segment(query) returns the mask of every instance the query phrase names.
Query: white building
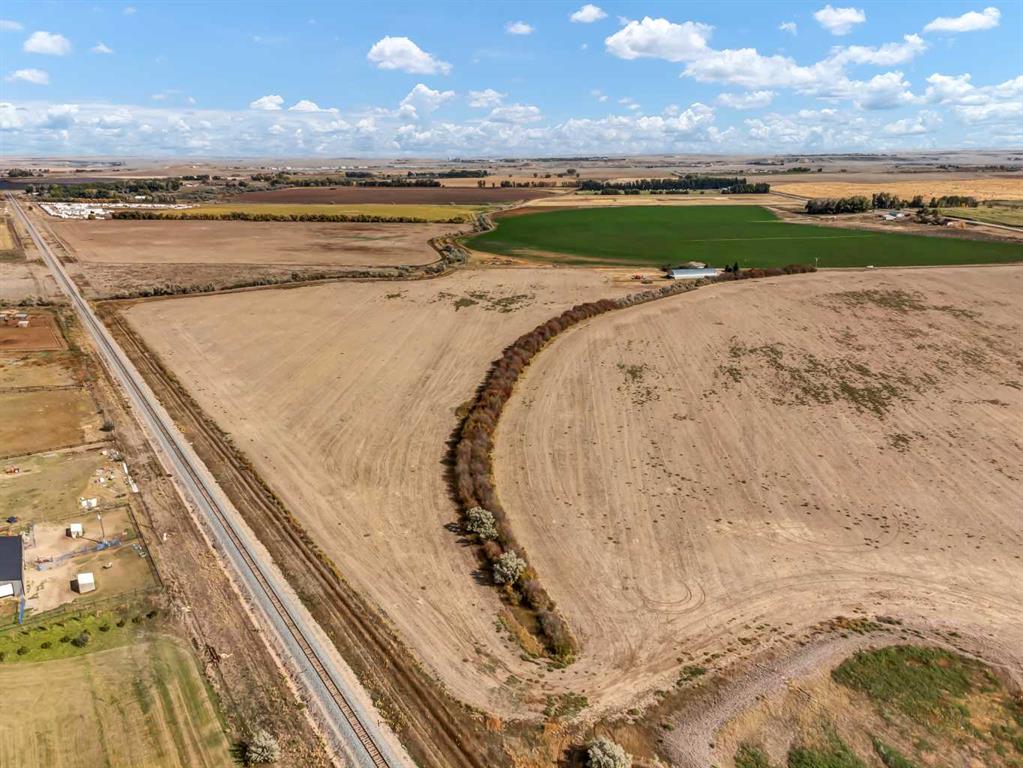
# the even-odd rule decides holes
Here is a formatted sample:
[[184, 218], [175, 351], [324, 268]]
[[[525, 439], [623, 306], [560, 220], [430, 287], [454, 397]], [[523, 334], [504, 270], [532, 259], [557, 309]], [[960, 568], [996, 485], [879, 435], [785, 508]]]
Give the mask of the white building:
[[667, 270], [667, 277], [673, 280], [688, 279], [696, 279], [716, 276], [718, 271], [714, 268], [678, 268]]
[[83, 594], [96, 590], [95, 578], [92, 572], [82, 572], [77, 575], [75, 580], [78, 593]]

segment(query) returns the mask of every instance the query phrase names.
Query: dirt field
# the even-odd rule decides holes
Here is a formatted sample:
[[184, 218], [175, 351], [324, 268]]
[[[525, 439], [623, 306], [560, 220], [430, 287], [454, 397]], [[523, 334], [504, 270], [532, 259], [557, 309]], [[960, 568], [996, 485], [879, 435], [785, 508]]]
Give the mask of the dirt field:
[[0, 355], [0, 390], [21, 387], [39, 387], [68, 386], [74, 384], [74, 377], [68, 365], [68, 353], [60, 352], [49, 353], [45, 352], [33, 354], [8, 354]]
[[791, 198], [772, 194], [740, 195], [722, 195], [715, 192], [704, 194], [695, 192], [689, 195], [623, 195], [615, 196], [572, 194], [546, 198], [530, 201], [520, 208], [509, 213], [513, 215], [531, 212], [537, 208], [590, 207], [625, 207], [641, 205], [660, 206], [691, 205], [764, 205], [786, 207], [792, 207], [795, 203]]
[[29, 312], [29, 327], [25, 328], [18, 327], [14, 324], [0, 323], [0, 352], [45, 351], [60, 350], [65, 346], [62, 340], [53, 315], [46, 313]]
[[228, 744], [192, 656], [171, 641], [160, 639], [78, 657], [30, 664], [8, 665], [0, 668], [0, 687], [4, 691], [5, 711], [18, 714], [0, 721], [0, 764], [25, 768], [76, 768], [102, 765], [137, 768], [218, 768], [233, 764]]
[[381, 224], [281, 222], [116, 220], [90, 221], [56, 221], [48, 222], [81, 261], [90, 264], [314, 265], [331, 266], [387, 266], [428, 263], [437, 260], [437, 254], [428, 244], [428, 239], [456, 230], [457, 224]]
[[814, 623], [841, 614], [882, 613], [971, 635], [996, 636], [1007, 648], [1023, 649], [1023, 627], [1017, 607], [1023, 602], [1023, 536], [1016, 521], [1020, 488], [1018, 441], [1023, 395], [1020, 373], [1023, 269], [1015, 267], [818, 274], [715, 287], [598, 318], [559, 338], [537, 358], [520, 382], [497, 431], [496, 478], [504, 507], [541, 578], [582, 641], [582, 658], [572, 666], [591, 702], [625, 704], [654, 687], [670, 687], [685, 659], [697, 664], [720, 652], [727, 658], [796, 636]]
[[807, 197], [843, 197], [857, 195], [869, 196], [876, 192], [890, 192], [909, 199], [918, 194], [926, 198], [953, 195], [972, 196], [980, 200], [998, 199], [1011, 200], [1023, 199], [1023, 176], [992, 178], [958, 179], [938, 178], [914, 179], [904, 177], [897, 181], [890, 181], [880, 176], [877, 181], [861, 181], [854, 178], [847, 182], [839, 181], [822, 181], [814, 179], [812, 174], [807, 174], [804, 178], [772, 183], [772, 190]]
[[36, 391], [14, 392], [0, 392], [0, 456], [13, 456], [94, 441], [104, 434], [98, 430], [101, 424], [95, 404], [86, 391], [79, 389], [51, 389]]
[[[446, 443], [457, 423], [456, 409], [470, 397], [490, 360], [508, 343], [543, 320], [578, 302], [621, 292], [601, 273], [550, 269], [461, 271], [449, 278], [403, 284], [348, 284], [138, 304], [126, 315], [211, 416], [221, 424], [350, 581], [386, 613], [405, 639], [461, 699], [508, 714], [524, 712], [519, 702], [521, 680], [537, 676], [537, 668], [520, 660], [521, 650], [494, 629], [499, 606], [493, 588], [474, 580], [475, 558], [446, 527], [458, 518], [445, 483]], [[288, 325], [264, 323], [265, 314], [281, 312], [292, 318]], [[542, 709], [543, 696], [527, 702]]]
[[317, 187], [281, 189], [244, 193], [231, 199], [240, 203], [333, 203], [346, 204], [369, 203], [426, 204], [454, 204], [471, 205], [483, 203], [502, 203], [546, 197], [551, 193], [547, 190], [534, 188], [477, 188], [474, 178], [470, 187], [456, 187], [452, 186], [415, 188], [349, 187]]

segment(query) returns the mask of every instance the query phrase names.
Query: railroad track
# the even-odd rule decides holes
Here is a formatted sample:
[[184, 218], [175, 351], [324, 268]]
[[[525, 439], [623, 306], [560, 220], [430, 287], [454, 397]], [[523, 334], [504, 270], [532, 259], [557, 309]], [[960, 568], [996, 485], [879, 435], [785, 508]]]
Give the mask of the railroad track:
[[292, 658], [312, 698], [319, 703], [338, 740], [346, 746], [361, 768], [397, 768], [409, 764], [393, 755], [362, 708], [346, 693], [337, 673], [333, 671], [311, 630], [282, 591], [268, 567], [252, 554], [252, 545], [239, 531], [207, 470], [190, 450], [185, 450], [183, 437], [170, 422], [170, 417], [153, 403], [155, 397], [141, 382], [141, 376], [114, 341], [13, 196], [7, 192], [7, 200], [28, 232], [61, 289], [70, 299], [107, 365], [145, 418], [145, 424], [153, 435], [157, 456], [168, 456], [171, 468], [178, 473], [178, 484], [199, 510], [206, 513], [215, 537], [235, 567], [242, 582], [248, 587]]

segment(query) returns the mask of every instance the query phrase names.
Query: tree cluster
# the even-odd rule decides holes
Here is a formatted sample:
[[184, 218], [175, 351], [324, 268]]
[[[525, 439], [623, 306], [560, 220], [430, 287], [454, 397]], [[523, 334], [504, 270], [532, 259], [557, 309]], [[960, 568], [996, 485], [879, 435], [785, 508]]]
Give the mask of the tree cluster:
[[765, 182], [749, 183], [744, 182], [729, 186], [723, 189], [721, 193], [730, 194], [765, 194], [770, 192], [770, 184]]
[[157, 179], [134, 179], [88, 182], [72, 184], [26, 184], [26, 192], [45, 200], [90, 199], [118, 200], [130, 195], [176, 192], [181, 188], [181, 180], [177, 178], [161, 178]]
[[[221, 220], [267, 222], [368, 223], [428, 223], [432, 220], [419, 217], [405, 216], [386, 216], [366, 214], [347, 214], [275, 213], [240, 211], [233, 211], [206, 213], [182, 213], [155, 211], [148, 209], [128, 209], [113, 212], [110, 218], [117, 219], [140, 220]], [[464, 217], [457, 216], [439, 222], [454, 224], [464, 222]]]
[[[715, 190], [747, 185], [747, 179], [742, 177], [722, 177], [692, 174], [679, 177], [640, 179], [620, 182], [611, 182], [592, 179], [581, 180], [579, 186], [581, 190], [599, 192], [605, 189], [648, 191], [701, 190]], [[764, 184], [765, 191], [769, 191], [769, 185]]]
[[817, 198], [806, 201], [805, 213], [816, 215], [821, 214], [863, 213], [871, 209], [871, 200], [863, 196], [852, 196], [843, 198]]

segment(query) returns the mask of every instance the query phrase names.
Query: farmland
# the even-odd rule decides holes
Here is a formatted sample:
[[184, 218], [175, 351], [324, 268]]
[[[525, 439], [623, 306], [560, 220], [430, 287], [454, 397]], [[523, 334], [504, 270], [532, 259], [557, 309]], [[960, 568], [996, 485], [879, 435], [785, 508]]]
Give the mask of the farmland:
[[[420, 657], [463, 700], [507, 714], [543, 708], [543, 696], [505, 684], [510, 674], [531, 675], [518, 646], [495, 632], [494, 624], [501, 605], [492, 588], [475, 580], [476, 558], [446, 526], [457, 519], [445, 477], [446, 444], [458, 419], [457, 410], [473, 393], [488, 362], [505, 345], [540, 322], [577, 303], [621, 292], [604, 275], [572, 269], [463, 270], [446, 279], [395, 284], [341, 284], [139, 304], [125, 311], [128, 320], [244, 453], [350, 582], [379, 605]], [[290, 323], [267, 324], [266, 315], [289, 316]]]
[[629, 207], [607, 210], [568, 210], [502, 218], [496, 230], [475, 236], [468, 241], [469, 247], [487, 252], [559, 262], [656, 266], [696, 259], [718, 266], [738, 262], [744, 267], [779, 267], [795, 263], [816, 264], [821, 267], [890, 266], [985, 263], [1023, 260], [1023, 246], [1010, 243], [971, 241], [876, 232], [782, 222], [771, 211], [755, 206]]
[[713, 287], [598, 318], [560, 336], [534, 360], [517, 384], [497, 432], [495, 481], [513, 528], [552, 597], [579, 636], [584, 653], [572, 666], [587, 675], [589, 700], [625, 702], [676, 677], [683, 662], [696, 665], [800, 639], [816, 621], [873, 610], [974, 636], [989, 636], [1019, 664], [1023, 638], [1016, 607], [1023, 598], [1023, 537], [1016, 523], [1018, 428], [1023, 395], [1019, 381], [1023, 268], [993, 268], [819, 274]]
[[887, 192], [906, 199], [921, 195], [926, 198], [948, 196], [970, 196], [980, 200], [1023, 200], [1023, 176], [986, 177], [961, 179], [930, 175], [923, 179], [902, 177], [895, 181], [889, 181], [883, 174], [870, 181], [839, 181], [835, 180], [821, 181], [809, 175], [800, 179], [772, 183], [772, 190], [804, 197], [835, 198], [862, 195], [869, 197], [875, 192]]
[[5, 711], [19, 714], [0, 723], [0, 764], [30, 768], [72, 768], [103, 765], [145, 768], [218, 767], [232, 764], [229, 747], [196, 665], [189, 653], [168, 639], [158, 637], [74, 658], [41, 662], [0, 665], [0, 687], [4, 691]]
[[1017, 205], [1013, 206], [992, 204], [993, 205], [983, 205], [973, 208], [942, 208], [941, 213], [946, 216], [959, 217], [985, 222], [1009, 226], [1023, 227], [1023, 205]]
[[107, 220], [103, 221], [57, 221], [51, 226], [81, 262], [91, 265], [131, 264], [248, 265], [368, 266], [393, 266], [401, 264], [422, 264], [436, 260], [438, 254], [427, 244], [430, 239], [458, 229], [450, 224], [313, 223], [199, 221]]
[[94, 403], [87, 393], [78, 389], [45, 389], [37, 391], [0, 392], [0, 455], [11, 456], [78, 444], [97, 439], [98, 431], [101, 424]]
[[474, 178], [471, 186], [459, 187], [452, 186], [395, 188], [379, 187], [312, 187], [288, 188], [244, 193], [233, 198], [237, 203], [322, 204], [351, 204], [426, 205], [434, 206], [451, 204], [476, 206], [481, 204], [514, 202], [548, 197], [551, 193], [543, 189], [496, 187], [478, 188]]
[[165, 218], [220, 217], [227, 218], [234, 213], [256, 216], [265, 215], [279, 217], [304, 216], [333, 216], [397, 218], [417, 219], [432, 222], [468, 221], [474, 213], [486, 210], [486, 206], [480, 205], [401, 204], [394, 203], [353, 204], [247, 203], [225, 203], [200, 206], [166, 213]]

